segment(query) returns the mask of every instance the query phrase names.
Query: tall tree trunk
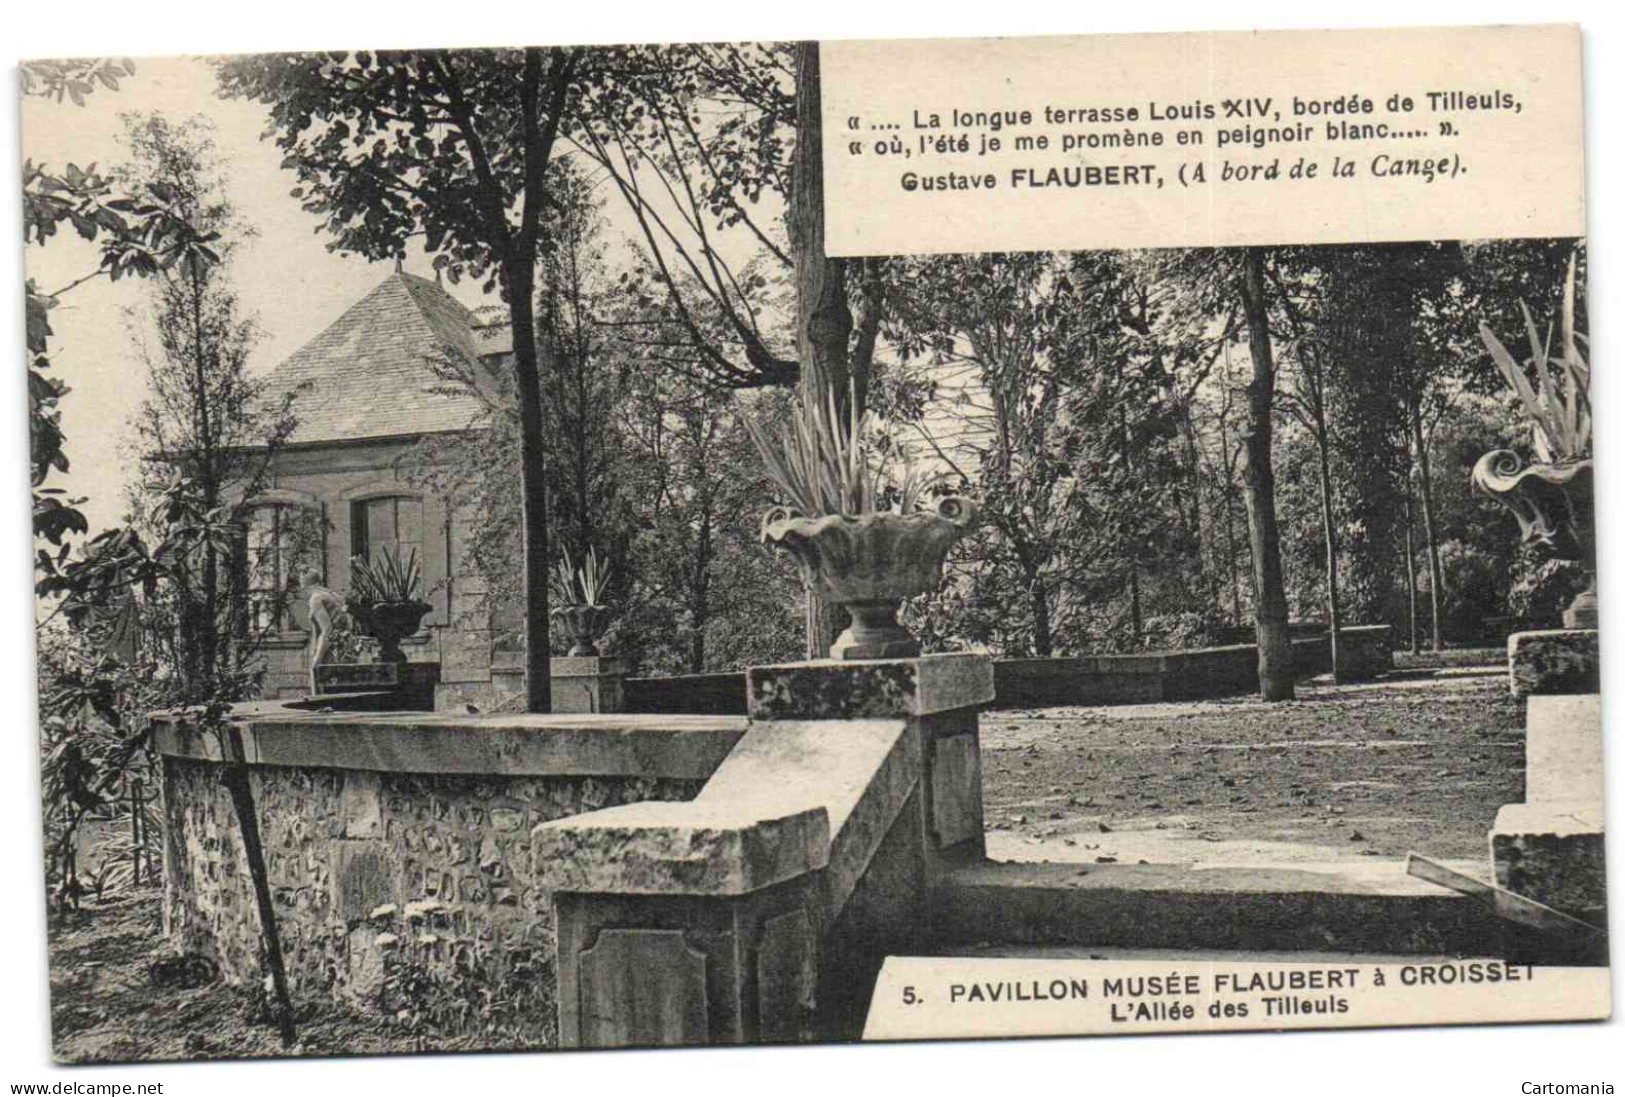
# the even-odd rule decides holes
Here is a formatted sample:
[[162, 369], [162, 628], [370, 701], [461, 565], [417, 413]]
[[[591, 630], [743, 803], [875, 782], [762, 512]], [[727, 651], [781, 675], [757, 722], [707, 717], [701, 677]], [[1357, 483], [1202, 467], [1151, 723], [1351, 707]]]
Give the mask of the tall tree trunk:
[[1329, 441], [1325, 434], [1325, 424], [1321, 421], [1317, 438], [1323, 531], [1326, 556], [1330, 656], [1334, 683], [1342, 683], [1342, 669], [1339, 656], [1340, 607], [1338, 585], [1338, 553], [1332, 501], [1332, 487], [1328, 449]]
[[1243, 622], [1240, 570], [1237, 561], [1238, 555], [1234, 521], [1233, 486], [1227, 483], [1224, 496], [1225, 528], [1231, 585], [1233, 624], [1239, 628]]
[[708, 613], [703, 606], [696, 605], [693, 619], [694, 623], [690, 639], [689, 668], [690, 673], [699, 674], [704, 672], [706, 655], [706, 629], [708, 622]]
[[[1221, 455], [1225, 477], [1222, 495], [1224, 514], [1224, 528], [1230, 578], [1233, 612], [1232, 623], [1238, 628], [1243, 624], [1240, 576], [1237, 560], [1237, 547], [1234, 524], [1234, 467], [1231, 460], [1231, 451], [1228, 429], [1228, 395], [1225, 408], [1221, 410], [1219, 419]], [[1225, 357], [1224, 386], [1228, 390], [1231, 383], [1230, 359], [1227, 352]]]
[[1194, 424], [1188, 399], [1183, 408], [1186, 459], [1190, 475], [1194, 518], [1193, 539], [1198, 572], [1198, 583], [1206, 589], [1207, 603], [1211, 611], [1216, 611], [1220, 601], [1219, 585], [1216, 571], [1212, 566], [1205, 548], [1203, 494], [1204, 488]]
[[710, 617], [709, 594], [709, 566], [712, 554], [712, 518], [708, 499], [702, 518], [697, 542], [694, 578], [692, 588], [691, 617], [692, 627], [689, 664], [691, 673], [701, 673], [704, 669], [706, 653], [706, 630]]
[[[844, 411], [848, 403], [850, 372], [847, 346], [854, 325], [846, 296], [844, 263], [824, 254], [824, 194], [819, 47], [815, 41], [796, 45], [797, 141], [793, 159], [789, 225], [795, 271], [797, 319], [797, 352], [804, 387], [820, 379], [833, 390], [838, 406]], [[840, 610], [809, 591], [807, 595], [806, 637], [808, 659], [825, 659], [834, 641]]]
[[538, 344], [535, 307], [536, 263], [545, 239], [541, 214], [548, 200], [546, 176], [578, 54], [573, 51], [558, 56], [546, 76], [548, 104], [545, 122], [542, 116], [543, 50], [527, 47], [520, 95], [521, 121], [516, 148], [523, 156], [524, 188], [517, 229], [508, 224], [508, 201], [496, 180], [474, 119], [444, 64], [440, 69], [451, 80], [455, 115], [472, 155], [480, 184], [475, 196], [484, 216], [489, 239], [502, 241], [502, 274], [508, 296], [521, 431], [524, 579], [526, 622], [526, 711], [537, 714], [551, 711], [549, 591], [549, 524], [545, 432], [541, 392], [541, 350]]
[[1444, 650], [1441, 619], [1442, 571], [1436, 536], [1429, 458], [1422, 426], [1419, 403], [1412, 408], [1412, 429], [1421, 494], [1424, 536], [1428, 560], [1430, 583], [1431, 635], [1432, 650], [1436, 652]]
[[1288, 617], [1275, 504], [1272, 459], [1272, 420], [1275, 372], [1268, 321], [1263, 248], [1244, 248], [1241, 290], [1253, 375], [1248, 384], [1248, 419], [1244, 441], [1246, 460], [1246, 499], [1253, 564], [1254, 607], [1258, 643], [1260, 693], [1265, 701], [1291, 700], [1295, 695]]
[[535, 271], [529, 259], [508, 261], [504, 268], [509, 298], [521, 432], [524, 578], [526, 633], [525, 676], [527, 713], [548, 713], [551, 709], [548, 518], [545, 445], [540, 380], [540, 362], [534, 310]]
[[[213, 421], [211, 416], [206, 343], [202, 312], [205, 287], [203, 273], [196, 264], [190, 264], [189, 285], [193, 327], [193, 355], [195, 412], [198, 426], [198, 446], [196, 474], [199, 479], [203, 508], [206, 514], [218, 507], [220, 489]], [[201, 610], [197, 617], [201, 683], [195, 683], [212, 694], [216, 688], [218, 649], [219, 578], [216, 552], [212, 545], [204, 544], [203, 551]]]
[[1415, 562], [1414, 506], [1407, 476], [1404, 491], [1405, 536], [1406, 562], [1405, 560], [1409, 621], [1409, 650], [1412, 655], [1420, 654], [1419, 615], [1417, 581]]
[[1137, 564], [1131, 559], [1129, 565], [1130, 617], [1131, 635], [1135, 648], [1139, 647], [1143, 639], [1143, 613], [1141, 591]]
[[[1143, 632], [1143, 619], [1138, 567], [1136, 556], [1140, 546], [1132, 543], [1125, 554], [1128, 565], [1128, 582], [1130, 594], [1130, 619], [1132, 641], [1137, 649], [1141, 644]], [[1119, 424], [1121, 453], [1125, 471], [1131, 482], [1134, 475], [1133, 448], [1131, 444], [1125, 408], [1119, 399]], [[1121, 384], [1122, 362], [1118, 363], [1118, 377]]]

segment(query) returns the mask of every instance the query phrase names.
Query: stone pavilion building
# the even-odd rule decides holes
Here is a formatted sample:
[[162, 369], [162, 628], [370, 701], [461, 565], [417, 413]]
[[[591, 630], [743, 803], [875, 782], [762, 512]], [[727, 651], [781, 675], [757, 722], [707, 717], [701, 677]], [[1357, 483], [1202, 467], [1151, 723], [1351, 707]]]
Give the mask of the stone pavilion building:
[[[403, 462], [428, 438], [478, 429], [483, 404], [473, 394], [449, 392], [430, 364], [434, 357], [452, 354], [496, 368], [508, 365], [512, 341], [505, 321], [487, 322], [433, 282], [396, 270], [321, 333], [276, 367], [268, 379], [273, 396], [295, 391], [296, 430], [273, 458], [265, 489], [253, 500], [246, 556], [246, 583], [269, 668], [263, 691], [267, 697], [290, 697], [308, 692], [308, 618], [303, 598], [294, 593], [303, 570], [315, 570], [329, 587], [341, 593], [351, 584], [351, 559], [415, 551], [431, 611], [418, 633], [401, 644], [411, 661], [440, 664], [437, 707], [450, 707], [491, 693], [495, 631], [483, 605], [484, 585], [462, 557], [467, 528], [455, 502], [429, 494], [402, 475]], [[498, 670], [496, 686], [503, 691], [520, 687]], [[522, 662], [513, 656], [511, 678]]]

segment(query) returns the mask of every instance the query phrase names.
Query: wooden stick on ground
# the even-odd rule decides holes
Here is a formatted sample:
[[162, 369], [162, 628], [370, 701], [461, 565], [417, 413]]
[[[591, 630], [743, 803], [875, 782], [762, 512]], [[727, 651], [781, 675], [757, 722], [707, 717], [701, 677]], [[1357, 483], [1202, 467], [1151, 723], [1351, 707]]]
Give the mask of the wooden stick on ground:
[[255, 896], [272, 983], [279, 1031], [284, 1047], [293, 1047], [297, 1042], [294, 1013], [288, 988], [279, 933], [269, 885], [258, 818], [255, 808], [241, 732], [238, 726], [228, 723], [221, 730], [222, 752], [226, 760], [220, 779], [229, 792], [238, 821], [248, 870]]
[[1533, 900], [1459, 872], [1411, 852], [1406, 861], [1407, 874], [1480, 900], [1502, 918], [1577, 942], [1586, 942], [1606, 935], [1606, 930]]

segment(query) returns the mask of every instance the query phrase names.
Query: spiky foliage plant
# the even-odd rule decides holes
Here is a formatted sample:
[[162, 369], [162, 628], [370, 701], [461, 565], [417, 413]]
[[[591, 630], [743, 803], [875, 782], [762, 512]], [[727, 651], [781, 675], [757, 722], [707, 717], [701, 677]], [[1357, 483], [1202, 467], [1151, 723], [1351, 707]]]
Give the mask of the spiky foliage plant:
[[1530, 351], [1530, 358], [1521, 364], [1482, 321], [1479, 326], [1481, 338], [1503, 376], [1518, 396], [1534, 428], [1534, 445], [1539, 461], [1564, 465], [1591, 456], [1592, 419], [1589, 398], [1589, 367], [1580, 347], [1588, 342], [1585, 335], [1574, 330], [1576, 262], [1572, 255], [1567, 269], [1561, 319], [1561, 354], [1552, 356], [1550, 324], [1543, 337], [1527, 306], [1520, 302]]
[[595, 547], [590, 547], [580, 567], [576, 566], [567, 547], [562, 549], [563, 559], [555, 563], [551, 577], [553, 598], [562, 606], [600, 606], [614, 572], [608, 563], [600, 563]]
[[[790, 421], [776, 440], [766, 425], [745, 416], [744, 424], [772, 480], [794, 508], [810, 519], [834, 514], [854, 517], [877, 512], [879, 490], [887, 479], [869, 464], [867, 437], [874, 421], [871, 412], [858, 413], [855, 386], [850, 390], [844, 422], [833, 391], [820, 372], [809, 371]], [[943, 474], [908, 465], [896, 481], [901, 514], [913, 513], [931, 486], [943, 479]]]
[[398, 549], [384, 547], [372, 561], [358, 556], [352, 559], [352, 581], [347, 600], [350, 604], [363, 606], [394, 602], [411, 602], [420, 598], [422, 579], [416, 549], [410, 549], [404, 561]]

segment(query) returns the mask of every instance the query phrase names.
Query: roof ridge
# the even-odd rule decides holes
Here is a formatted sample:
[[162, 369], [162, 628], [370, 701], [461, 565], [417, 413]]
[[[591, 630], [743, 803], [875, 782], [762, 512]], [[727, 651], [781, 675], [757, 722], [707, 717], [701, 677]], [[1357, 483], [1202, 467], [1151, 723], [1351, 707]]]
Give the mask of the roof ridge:
[[309, 350], [335, 330], [340, 327], [355, 314], [388, 288], [396, 276], [392, 273], [344, 310], [336, 319], [307, 340], [275, 366], [267, 375], [267, 380], [275, 377], [283, 368]]
[[446, 291], [441, 283], [404, 271], [392, 272], [391, 277], [400, 278], [410, 291], [415, 292], [420, 289], [429, 291], [435, 296], [455, 305], [464, 312], [471, 312], [471, 310]]
[[428, 363], [438, 354], [451, 353], [475, 362], [481, 357], [469, 309], [435, 282], [401, 271], [392, 271], [334, 321], [275, 367], [265, 378], [271, 393], [306, 388], [294, 410], [299, 422], [291, 442], [318, 442], [465, 429], [481, 407], [473, 397], [450, 392]]

